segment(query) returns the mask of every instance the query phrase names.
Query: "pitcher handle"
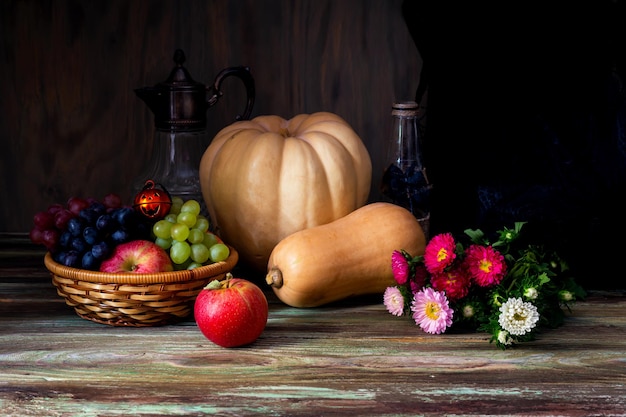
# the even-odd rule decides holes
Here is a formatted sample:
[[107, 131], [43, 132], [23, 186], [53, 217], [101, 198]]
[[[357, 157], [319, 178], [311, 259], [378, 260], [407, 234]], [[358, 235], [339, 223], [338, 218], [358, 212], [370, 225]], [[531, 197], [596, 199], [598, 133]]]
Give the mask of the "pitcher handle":
[[247, 100], [246, 107], [242, 115], [237, 115], [235, 120], [246, 120], [250, 118], [255, 99], [255, 84], [249, 68], [244, 66], [237, 66], [223, 69], [216, 77], [213, 85], [207, 88], [207, 102], [209, 107], [213, 106], [221, 97], [223, 93], [220, 89], [221, 85], [225, 78], [230, 76], [234, 76], [242, 80], [246, 88]]

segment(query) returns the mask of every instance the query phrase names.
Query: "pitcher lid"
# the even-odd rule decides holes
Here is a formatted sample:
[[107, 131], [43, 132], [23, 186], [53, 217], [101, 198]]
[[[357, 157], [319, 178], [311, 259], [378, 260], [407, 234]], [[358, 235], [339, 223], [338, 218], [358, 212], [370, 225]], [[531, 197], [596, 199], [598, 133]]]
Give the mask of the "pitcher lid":
[[206, 85], [196, 81], [191, 76], [188, 71], [183, 65], [186, 60], [185, 52], [181, 49], [176, 49], [173, 58], [175, 65], [166, 81], [159, 83], [154, 87], [168, 90], [183, 89], [195, 89], [204, 90]]
[[207, 90], [204, 84], [194, 81], [187, 70], [183, 65], [185, 61], [185, 53], [180, 49], [176, 49], [173, 58], [175, 65], [169, 76], [166, 80], [151, 87], [146, 87], [135, 89], [135, 93], [147, 104], [154, 114], [155, 126], [158, 130], [167, 131], [192, 131], [203, 130], [206, 126], [206, 112], [209, 107], [207, 100]]

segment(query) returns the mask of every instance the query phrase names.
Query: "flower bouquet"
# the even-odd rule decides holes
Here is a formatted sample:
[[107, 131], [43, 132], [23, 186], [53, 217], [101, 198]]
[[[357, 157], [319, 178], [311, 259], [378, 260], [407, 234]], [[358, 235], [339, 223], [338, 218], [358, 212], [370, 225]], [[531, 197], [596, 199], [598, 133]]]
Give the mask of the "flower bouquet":
[[464, 230], [469, 240], [466, 244], [456, 240], [450, 232], [436, 235], [427, 243], [423, 255], [414, 256], [401, 249], [394, 251], [391, 257], [392, 270], [397, 285], [387, 288], [382, 299], [388, 311], [395, 316], [411, 315], [417, 325], [427, 333], [436, 334], [445, 333], [450, 327], [491, 333], [490, 341], [503, 350], [517, 343], [532, 340], [542, 328], [555, 328], [562, 324], [564, 317], [564, 308], [568, 309], [573, 302], [586, 296], [585, 292], [568, 273], [567, 263], [556, 254], [540, 245], [517, 245], [524, 222], [517, 222], [512, 229], [505, 228], [496, 233], [496, 240], [491, 242], [481, 230]]

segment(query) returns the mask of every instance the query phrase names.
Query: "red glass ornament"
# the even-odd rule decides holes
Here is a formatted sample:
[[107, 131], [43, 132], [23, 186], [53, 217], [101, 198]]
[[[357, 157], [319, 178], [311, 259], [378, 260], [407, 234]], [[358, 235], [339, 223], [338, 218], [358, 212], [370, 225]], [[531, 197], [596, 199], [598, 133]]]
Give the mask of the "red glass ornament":
[[[172, 204], [172, 200], [168, 191], [161, 185], [152, 180], [147, 180], [144, 185], [143, 189], [135, 196], [133, 207], [143, 215], [151, 219], [155, 219], [156, 220], [164, 218], [170, 211]], [[156, 188], [158, 184], [160, 188]]]

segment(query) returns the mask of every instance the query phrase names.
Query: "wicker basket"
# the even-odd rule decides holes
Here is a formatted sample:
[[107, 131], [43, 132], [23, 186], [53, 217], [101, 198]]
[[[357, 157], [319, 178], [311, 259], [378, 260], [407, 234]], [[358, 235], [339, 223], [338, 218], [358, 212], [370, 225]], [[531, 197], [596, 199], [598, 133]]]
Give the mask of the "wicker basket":
[[191, 270], [186, 270], [148, 274], [122, 273], [106, 273], [68, 267], [55, 262], [50, 253], [45, 254], [44, 262], [47, 269], [51, 272], [53, 285], [57, 288], [58, 294], [64, 298], [67, 305], [73, 307], [78, 315], [85, 319], [104, 324], [115, 326], [158, 326], [172, 323], [183, 319], [192, 312], [196, 296], [210, 281], [223, 278], [238, 262], [238, 254], [235, 249], [229, 246], [230, 256], [225, 261], [207, 265]]

